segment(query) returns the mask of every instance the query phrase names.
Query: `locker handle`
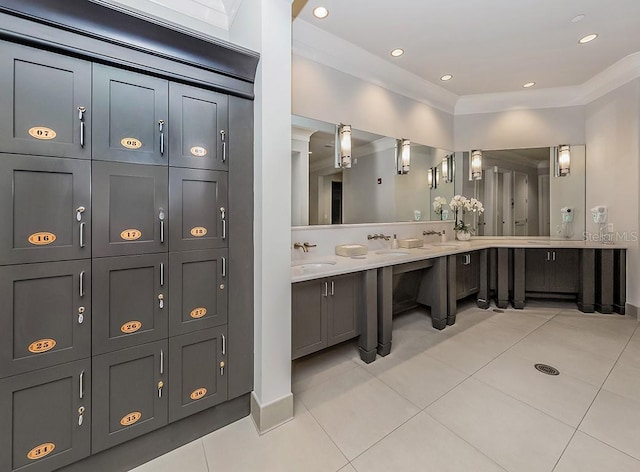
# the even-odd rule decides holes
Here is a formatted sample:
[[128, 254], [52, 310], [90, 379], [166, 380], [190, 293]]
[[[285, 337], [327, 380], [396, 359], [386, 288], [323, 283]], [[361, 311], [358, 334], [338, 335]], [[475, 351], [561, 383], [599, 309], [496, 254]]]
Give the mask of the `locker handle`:
[[223, 335], [221, 335], [222, 341], [222, 355], [226, 355], [226, 337]]
[[79, 398], [82, 399], [83, 399], [84, 395], [84, 370], [80, 373], [79, 380]]
[[222, 145], [222, 162], [225, 163], [227, 158], [227, 151], [226, 134], [225, 130], [221, 130], [220, 132]]
[[83, 147], [85, 146], [85, 129], [84, 114], [86, 111], [86, 107], [81, 106], [77, 108], [79, 113], [78, 117], [80, 121], [80, 146]]
[[222, 220], [222, 240], [225, 240], [226, 238], [226, 220]]
[[160, 266], [160, 286], [164, 286], [164, 263], [161, 263]]
[[226, 257], [222, 257], [222, 277], [225, 278], [226, 276], [227, 267], [226, 266]]
[[85, 247], [85, 237], [84, 239], [85, 231], [85, 222], [81, 222], [79, 228], [80, 249]]
[[164, 155], [165, 140], [164, 135], [164, 127], [165, 121], [163, 120], [159, 120], [160, 142], [160, 155]]
[[162, 349], [161, 348], [160, 355], [160, 374], [162, 375], [164, 372], [164, 354]]
[[81, 271], [79, 275], [79, 295], [80, 297], [84, 297], [85, 293], [84, 285], [85, 271]]
[[164, 225], [165, 215], [163, 211], [161, 209], [159, 213], [160, 227], [160, 243], [164, 243]]

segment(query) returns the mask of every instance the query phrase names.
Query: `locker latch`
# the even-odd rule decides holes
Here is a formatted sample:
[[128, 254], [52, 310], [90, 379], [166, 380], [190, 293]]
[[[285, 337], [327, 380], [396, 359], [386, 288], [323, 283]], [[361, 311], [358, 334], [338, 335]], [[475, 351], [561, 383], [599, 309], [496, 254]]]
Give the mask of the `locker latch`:
[[76, 209], [76, 218], [79, 223], [82, 219], [82, 212], [83, 214], [86, 210], [87, 209], [83, 206], [81, 206]]
[[221, 361], [219, 365], [220, 367], [220, 375], [224, 375], [224, 371], [225, 363], [224, 361]]
[[163, 381], [159, 381], [157, 385], [158, 394], [158, 398], [162, 398], [162, 392], [164, 385]]
[[78, 308], [78, 324], [82, 324], [84, 320], [84, 317], [85, 307], [82, 306]]
[[159, 304], [159, 308], [162, 309], [164, 308], [164, 296], [163, 294], [159, 294], [158, 296]]
[[78, 410], [78, 426], [82, 426], [83, 422], [83, 416], [85, 411], [85, 407], [84, 406], [80, 406]]

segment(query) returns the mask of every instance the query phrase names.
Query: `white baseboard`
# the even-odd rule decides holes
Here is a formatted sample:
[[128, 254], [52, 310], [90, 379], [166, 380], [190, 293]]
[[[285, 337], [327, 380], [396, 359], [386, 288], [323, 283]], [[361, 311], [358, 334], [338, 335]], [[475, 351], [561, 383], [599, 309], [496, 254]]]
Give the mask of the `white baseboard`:
[[289, 421], [293, 418], [293, 393], [265, 405], [261, 405], [254, 392], [251, 393], [251, 415], [259, 434], [263, 434]]

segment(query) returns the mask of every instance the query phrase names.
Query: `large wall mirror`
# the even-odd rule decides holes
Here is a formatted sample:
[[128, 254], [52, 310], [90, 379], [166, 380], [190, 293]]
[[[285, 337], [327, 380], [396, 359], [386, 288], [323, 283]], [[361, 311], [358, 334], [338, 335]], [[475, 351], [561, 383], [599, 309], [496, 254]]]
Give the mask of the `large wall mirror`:
[[475, 216], [476, 234], [482, 236], [546, 236], [556, 239], [583, 240], [585, 230], [585, 200], [586, 150], [584, 145], [570, 145], [570, 171], [564, 176], [556, 176], [557, 147], [500, 150], [482, 150], [481, 179], [470, 179], [470, 152], [457, 153], [459, 161], [463, 163], [463, 173], [462, 194], [472, 196], [482, 201], [485, 207], [485, 213]]
[[434, 212], [433, 200], [439, 196], [450, 202], [455, 193], [454, 173], [455, 158], [452, 152], [411, 142], [410, 172], [398, 175], [396, 163], [396, 137], [383, 136], [356, 129], [352, 129], [352, 168], [335, 168], [335, 124], [328, 123], [293, 115], [292, 120], [292, 226], [313, 225], [380, 223], [453, 219], [453, 215], [447, 212], [441, 214]]

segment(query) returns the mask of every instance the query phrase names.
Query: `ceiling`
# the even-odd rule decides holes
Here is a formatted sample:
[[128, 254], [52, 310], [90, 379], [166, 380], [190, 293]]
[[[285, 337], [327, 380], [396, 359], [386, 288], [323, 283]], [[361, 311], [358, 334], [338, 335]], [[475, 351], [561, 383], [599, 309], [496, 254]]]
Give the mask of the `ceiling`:
[[[629, 54], [640, 51], [640, 0], [396, 0], [392, 2], [377, 0], [295, 0], [293, 9], [297, 17], [458, 95], [466, 95], [522, 91], [524, 83], [532, 81], [537, 83], [532, 89], [563, 87], [582, 84]], [[312, 9], [322, 4], [331, 12], [326, 19], [319, 20], [312, 16]], [[578, 40], [591, 32], [600, 35], [595, 41], [581, 45]], [[404, 48], [405, 55], [393, 59], [389, 53], [393, 48]], [[444, 83], [439, 78], [446, 74], [453, 74], [453, 80]], [[570, 21], [578, 15], [585, 15], [581, 22]]]

